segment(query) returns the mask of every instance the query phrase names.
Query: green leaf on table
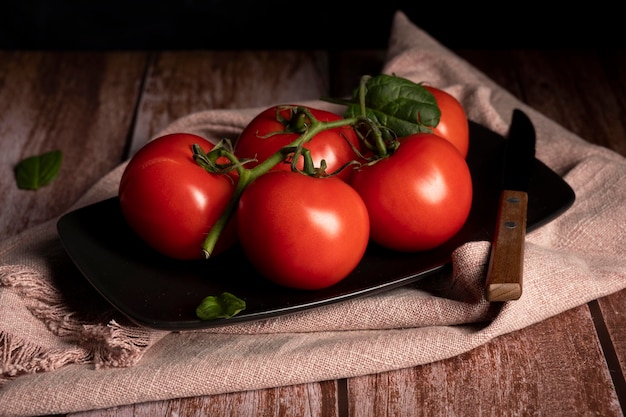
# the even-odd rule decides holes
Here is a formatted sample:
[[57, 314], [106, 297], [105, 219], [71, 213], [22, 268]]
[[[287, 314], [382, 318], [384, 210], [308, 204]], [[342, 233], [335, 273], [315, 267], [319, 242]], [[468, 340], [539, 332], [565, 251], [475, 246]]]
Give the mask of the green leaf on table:
[[28, 157], [17, 164], [15, 168], [15, 176], [18, 188], [30, 190], [36, 190], [52, 182], [58, 176], [62, 161], [62, 153], [58, 150], [54, 150], [40, 155]]
[[246, 304], [245, 301], [228, 292], [224, 292], [218, 296], [208, 296], [204, 298], [196, 309], [196, 316], [202, 320], [211, 320], [219, 318], [229, 318], [234, 316], [246, 308]]

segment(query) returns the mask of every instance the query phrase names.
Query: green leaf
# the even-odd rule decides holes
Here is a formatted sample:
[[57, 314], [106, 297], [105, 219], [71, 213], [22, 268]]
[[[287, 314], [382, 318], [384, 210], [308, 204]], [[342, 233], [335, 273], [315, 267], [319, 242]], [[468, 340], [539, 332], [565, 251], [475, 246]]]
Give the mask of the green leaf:
[[[370, 78], [365, 85], [365, 98], [366, 116], [372, 120], [391, 130], [399, 137], [405, 136], [416, 133], [429, 132], [439, 123], [441, 113], [434, 96], [424, 87], [407, 79], [390, 75], [383, 74]], [[362, 114], [359, 100], [359, 90], [357, 87], [343, 117], [356, 117]]]
[[35, 156], [28, 157], [17, 164], [15, 168], [15, 176], [18, 188], [32, 190], [36, 190], [52, 182], [58, 176], [62, 161], [62, 154], [60, 150], [55, 150]]
[[218, 296], [208, 296], [204, 298], [196, 309], [196, 316], [202, 320], [211, 320], [219, 318], [229, 318], [234, 316], [246, 308], [246, 304], [245, 301], [228, 292], [224, 292]]

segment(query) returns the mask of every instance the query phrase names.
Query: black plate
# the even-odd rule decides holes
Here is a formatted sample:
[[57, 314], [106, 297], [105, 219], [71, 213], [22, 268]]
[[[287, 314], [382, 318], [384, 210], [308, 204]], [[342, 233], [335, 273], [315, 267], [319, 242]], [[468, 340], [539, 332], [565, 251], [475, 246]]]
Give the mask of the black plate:
[[[504, 141], [501, 136], [473, 122], [470, 125], [470, 147], [467, 159], [472, 172], [474, 195], [471, 213], [463, 229], [446, 244], [431, 251], [418, 253], [398, 253], [371, 244], [359, 266], [345, 279], [330, 288], [313, 291], [300, 291], [277, 286], [260, 277], [249, 264], [239, 247], [207, 261], [178, 261], [167, 258], [153, 251], [133, 234], [122, 217], [117, 198], [108, 199], [64, 215], [57, 224], [61, 241], [74, 263], [91, 284], [117, 309], [139, 325], [157, 329], [178, 330], [206, 328], [276, 316], [394, 288], [414, 282], [431, 274], [449, 264], [452, 251], [465, 242], [492, 239], [500, 188], [501, 168]], [[570, 186], [559, 176], [539, 160], [535, 160], [535, 166], [529, 189], [528, 230], [534, 229], [550, 221], [568, 209], [574, 201], [575, 195]], [[206, 295], [219, 295], [224, 291], [230, 292], [247, 301], [247, 308], [234, 318], [203, 321], [196, 318], [194, 309]]]

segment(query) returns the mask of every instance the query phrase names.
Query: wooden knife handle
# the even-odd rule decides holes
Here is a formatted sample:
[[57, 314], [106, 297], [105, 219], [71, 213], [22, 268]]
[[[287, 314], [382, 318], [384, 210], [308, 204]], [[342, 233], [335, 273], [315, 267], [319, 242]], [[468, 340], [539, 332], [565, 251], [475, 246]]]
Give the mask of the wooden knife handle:
[[486, 298], [490, 301], [506, 301], [520, 299], [522, 292], [524, 247], [526, 232], [528, 196], [526, 192], [505, 190], [501, 193], [498, 215], [488, 268], [486, 286]]

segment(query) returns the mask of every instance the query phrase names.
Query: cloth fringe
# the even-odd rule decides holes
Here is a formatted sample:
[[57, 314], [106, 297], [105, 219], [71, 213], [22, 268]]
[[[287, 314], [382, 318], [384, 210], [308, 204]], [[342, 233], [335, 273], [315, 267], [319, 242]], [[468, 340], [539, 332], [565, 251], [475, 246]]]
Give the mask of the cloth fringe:
[[1, 367], [0, 382], [0, 387], [11, 380], [21, 375], [35, 373], [51, 371], [59, 368], [67, 364], [80, 364], [89, 362], [91, 356], [83, 349], [77, 348], [66, 350], [54, 349], [50, 350], [14, 336], [6, 332], [2, 331], [0, 334], [0, 363]]
[[0, 266], [0, 285], [13, 288], [24, 301], [24, 304], [30, 313], [44, 323], [50, 332], [76, 346], [65, 351], [61, 351], [31, 344], [6, 332], [0, 335], [0, 354], [2, 373], [1, 382], [22, 374], [53, 370], [71, 363], [78, 364], [93, 363], [96, 368], [119, 367], [129, 367], [138, 362], [149, 347], [168, 332], [157, 332], [139, 327], [125, 326], [113, 320], [100, 324], [86, 323], [76, 318], [74, 313], [65, 305], [62, 294], [35, 270], [23, 265]]

